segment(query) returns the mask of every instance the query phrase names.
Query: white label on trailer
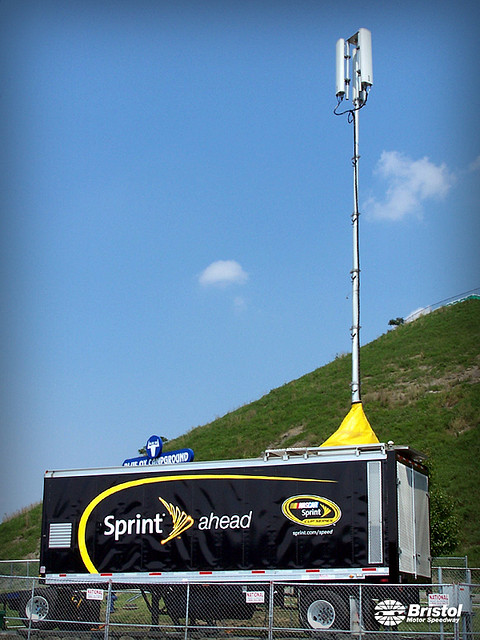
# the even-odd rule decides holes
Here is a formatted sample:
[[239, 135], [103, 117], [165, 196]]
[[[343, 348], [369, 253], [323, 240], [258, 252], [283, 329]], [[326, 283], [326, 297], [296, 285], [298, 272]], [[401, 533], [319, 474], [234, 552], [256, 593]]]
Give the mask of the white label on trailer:
[[88, 600], [96, 600], [103, 601], [104, 597], [104, 590], [102, 589], [92, 588], [88, 588], [86, 594], [87, 601]]
[[265, 601], [265, 592], [263, 591], [247, 591], [245, 592], [246, 598], [246, 602], [249, 603], [264, 603]]

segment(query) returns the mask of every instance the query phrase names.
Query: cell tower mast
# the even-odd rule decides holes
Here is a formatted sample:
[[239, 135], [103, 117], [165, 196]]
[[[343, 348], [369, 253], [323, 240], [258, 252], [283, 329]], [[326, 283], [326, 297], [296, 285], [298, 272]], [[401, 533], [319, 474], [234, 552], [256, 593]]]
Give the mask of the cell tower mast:
[[[351, 273], [352, 287], [352, 326], [351, 330], [352, 342], [352, 380], [351, 384], [352, 404], [361, 402], [360, 363], [360, 271], [359, 248], [359, 223], [358, 188], [359, 178], [358, 173], [359, 157], [359, 110], [366, 105], [369, 91], [373, 83], [371, 32], [367, 29], [361, 28], [358, 32], [346, 40], [342, 38], [336, 42], [336, 88], [337, 106], [333, 112], [337, 115], [348, 114], [348, 120], [353, 123], [353, 173], [354, 191], [352, 220], [353, 236], [353, 264]], [[344, 100], [349, 100], [351, 92], [351, 99], [352, 107], [339, 113], [338, 109]]]

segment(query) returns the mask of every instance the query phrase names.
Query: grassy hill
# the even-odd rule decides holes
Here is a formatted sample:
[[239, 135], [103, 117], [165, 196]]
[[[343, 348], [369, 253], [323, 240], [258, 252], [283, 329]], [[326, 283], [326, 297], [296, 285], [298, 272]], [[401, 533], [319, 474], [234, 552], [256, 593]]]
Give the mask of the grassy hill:
[[27, 507], [0, 524], [0, 560], [39, 558], [40, 534], [42, 507], [41, 503]]
[[[434, 490], [445, 493], [454, 499], [454, 514], [460, 523], [458, 555], [468, 554], [471, 566], [480, 566], [479, 473], [480, 448], [479, 427], [480, 403], [480, 300], [468, 300], [442, 309], [390, 331], [361, 349], [362, 381], [362, 398], [366, 414], [380, 441], [408, 445], [428, 454]], [[205, 425], [197, 427], [166, 445], [165, 451], [188, 446], [194, 450], [196, 460], [256, 457], [266, 448], [319, 445], [336, 430], [350, 408], [351, 356], [345, 355], [314, 371], [271, 392], [258, 400]], [[20, 545], [23, 525], [19, 524], [16, 532], [12, 531], [15, 518], [0, 525], [0, 558], [25, 557], [28, 552], [34, 552], [35, 533], [30, 547], [6, 546], [15, 538]], [[30, 523], [37, 517], [32, 514]]]

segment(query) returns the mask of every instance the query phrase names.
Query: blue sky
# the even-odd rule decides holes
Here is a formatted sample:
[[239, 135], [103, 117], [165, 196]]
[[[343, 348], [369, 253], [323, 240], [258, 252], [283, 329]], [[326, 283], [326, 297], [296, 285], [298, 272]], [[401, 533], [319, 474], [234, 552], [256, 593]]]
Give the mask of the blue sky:
[[134, 455], [152, 433], [173, 438], [264, 395], [272, 389], [330, 362], [336, 354], [350, 351], [351, 299], [352, 128], [345, 117], [335, 117], [335, 43], [364, 27], [372, 31], [374, 85], [359, 121], [362, 345], [387, 331], [388, 320], [480, 286], [478, 248], [480, 147], [477, 115], [478, 83], [475, 76], [480, 5], [468, 2], [343, 3], [303, 0], [174, 2], [143, 0], [80, 2], [5, 0], [0, 4], [2, 139], [2, 265], [3, 379], [0, 516], [41, 499], [44, 469], [113, 466]]

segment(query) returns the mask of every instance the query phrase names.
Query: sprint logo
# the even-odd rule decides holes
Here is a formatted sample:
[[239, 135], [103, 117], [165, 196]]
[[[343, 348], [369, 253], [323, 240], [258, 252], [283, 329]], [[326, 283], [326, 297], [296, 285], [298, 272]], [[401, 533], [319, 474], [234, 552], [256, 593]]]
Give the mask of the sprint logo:
[[[144, 517], [138, 513], [132, 518], [127, 519], [117, 518], [113, 515], [109, 515], [104, 518], [104, 536], [113, 536], [115, 541], [118, 541], [126, 535], [132, 535], [163, 534], [163, 515], [157, 512], [152, 518]], [[174, 538], [179, 536], [194, 524], [194, 520], [192, 516], [188, 515], [179, 507], [172, 504], [159, 497], [159, 500], [172, 518], [172, 529], [169, 534], [165, 538], [161, 540], [161, 544], [164, 545]]]
[[173, 524], [173, 528], [168, 537], [161, 541], [162, 546], [174, 538], [179, 536], [188, 529], [193, 526], [194, 520], [192, 516], [188, 515], [183, 511], [179, 507], [165, 501], [163, 498], [159, 497], [159, 499], [163, 504], [172, 518]]

